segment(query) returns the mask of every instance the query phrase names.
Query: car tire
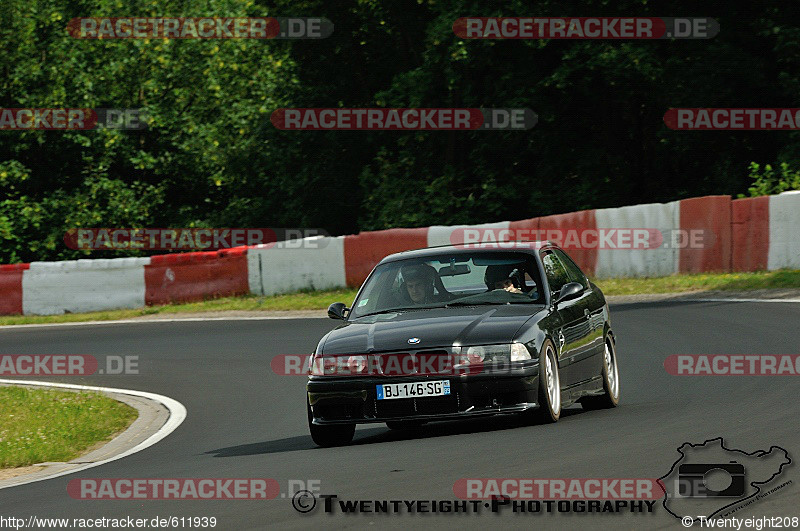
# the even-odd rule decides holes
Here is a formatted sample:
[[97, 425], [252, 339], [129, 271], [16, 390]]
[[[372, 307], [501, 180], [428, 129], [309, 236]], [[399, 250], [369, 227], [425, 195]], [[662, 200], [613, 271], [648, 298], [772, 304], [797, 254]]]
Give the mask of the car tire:
[[405, 421], [387, 421], [386, 426], [391, 430], [398, 430], [398, 431], [414, 429], [419, 428], [426, 423], [423, 421], [419, 421], [407, 420]]
[[620, 396], [619, 392], [620, 386], [616, 352], [613, 337], [609, 334], [605, 339], [603, 362], [603, 367], [601, 373], [603, 384], [603, 394], [601, 395], [586, 397], [581, 400], [581, 404], [584, 409], [589, 410], [607, 409], [617, 407]]
[[529, 414], [531, 421], [542, 424], [553, 423], [559, 420], [561, 412], [561, 396], [560, 379], [557, 361], [556, 351], [551, 341], [547, 340], [542, 344], [539, 367], [539, 380], [538, 399], [539, 407]]
[[320, 447], [331, 447], [349, 444], [353, 438], [355, 430], [355, 424], [319, 425], [313, 424], [313, 417], [310, 406], [307, 402], [307, 410], [309, 430], [313, 441]]

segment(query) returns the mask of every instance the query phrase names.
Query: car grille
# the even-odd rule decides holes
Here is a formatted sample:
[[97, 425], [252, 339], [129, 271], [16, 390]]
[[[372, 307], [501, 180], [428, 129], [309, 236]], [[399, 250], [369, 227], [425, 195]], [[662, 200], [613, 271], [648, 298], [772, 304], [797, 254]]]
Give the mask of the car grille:
[[[395, 352], [376, 354], [377, 359], [382, 375], [388, 378], [401, 378], [412, 376], [416, 379], [423, 378], [437, 378], [453, 375], [452, 364], [453, 359], [450, 350], [441, 349], [427, 350], [423, 349], [405, 352]], [[373, 394], [372, 401], [372, 409], [376, 418], [399, 418], [416, 415], [429, 415], [455, 413], [459, 411], [459, 398], [455, 392], [451, 395], [430, 397], [383, 400], [378, 400]]]
[[452, 374], [453, 357], [448, 350], [420, 350], [418, 351], [373, 354], [377, 359], [377, 365], [384, 376], [390, 377], [415, 375], [420, 376], [428, 376]]

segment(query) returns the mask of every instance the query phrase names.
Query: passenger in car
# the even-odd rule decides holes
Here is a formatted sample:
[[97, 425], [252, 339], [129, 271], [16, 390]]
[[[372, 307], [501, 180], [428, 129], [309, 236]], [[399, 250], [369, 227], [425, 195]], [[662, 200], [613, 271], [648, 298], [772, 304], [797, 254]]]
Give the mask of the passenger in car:
[[520, 282], [520, 269], [513, 266], [503, 265], [493, 265], [486, 268], [484, 280], [489, 291], [500, 289], [513, 293], [522, 293]]

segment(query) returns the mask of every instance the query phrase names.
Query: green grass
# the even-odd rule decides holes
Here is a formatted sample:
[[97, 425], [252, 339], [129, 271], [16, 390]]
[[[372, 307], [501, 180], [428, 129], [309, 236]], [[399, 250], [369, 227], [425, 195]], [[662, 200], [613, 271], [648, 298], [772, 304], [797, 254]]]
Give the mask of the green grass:
[[98, 393], [38, 389], [10, 386], [0, 388], [0, 469], [25, 466], [48, 461], [64, 462], [75, 458], [97, 443], [110, 440], [112, 436], [128, 427], [138, 416], [134, 408]]
[[800, 288], [800, 270], [779, 270], [770, 272], [703, 274], [675, 275], [667, 277], [649, 278], [599, 279], [593, 280], [603, 291], [605, 295], [630, 295], [652, 293], [677, 293], [695, 291], [747, 291], [763, 289]]
[[119, 310], [46, 316], [0, 316], [0, 325], [61, 323], [70, 322], [117, 320], [158, 314], [163, 315], [186, 313], [197, 313], [235, 310], [240, 311], [265, 311], [318, 310], [327, 308], [331, 302], [353, 303], [357, 289], [338, 289], [334, 290], [311, 292], [306, 291], [283, 295], [267, 296], [247, 295], [235, 297], [228, 297], [196, 302], [154, 306], [138, 309]]
[[[0, 325], [61, 323], [68, 322], [118, 320], [157, 314], [162, 315], [227, 311], [260, 311], [325, 310], [330, 303], [339, 301], [348, 304], [353, 303], [357, 289], [337, 289], [325, 291], [306, 291], [283, 295], [267, 296], [248, 295], [193, 302], [133, 309], [50, 316], [0, 316]], [[800, 288], [800, 270], [781, 270], [766, 272], [678, 275], [654, 278], [597, 279], [593, 280], [607, 295], [629, 295], [653, 293], [676, 293], [705, 290], [736, 291], [746, 291], [758, 289]]]

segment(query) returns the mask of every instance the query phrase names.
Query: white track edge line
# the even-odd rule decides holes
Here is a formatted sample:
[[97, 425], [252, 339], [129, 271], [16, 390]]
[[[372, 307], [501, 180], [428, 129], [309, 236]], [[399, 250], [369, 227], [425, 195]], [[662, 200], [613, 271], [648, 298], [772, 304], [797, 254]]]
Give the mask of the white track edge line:
[[704, 298], [702, 299], [688, 299], [681, 302], [726, 302], [749, 303], [800, 303], [800, 299], [759, 299], [737, 298]]
[[[323, 319], [327, 316], [275, 316], [246, 316], [212, 317], [175, 318], [167, 319], [138, 319], [95, 321], [86, 321], [59, 323], [42, 323], [10, 325], [0, 325], [0, 330], [25, 328], [44, 327], [92, 326], [97, 325], [132, 324], [141, 324], [188, 322], [231, 321], [309, 319]], [[696, 302], [724, 302], [747, 303], [800, 303], [800, 299], [760, 299], [738, 298], [698, 298], [696, 299], [660, 299], [622, 302], [608, 301], [609, 305], [632, 304], [641, 304], [667, 302], [681, 302], [685, 303]]]
[[185, 420], [187, 413], [185, 406], [176, 400], [162, 395], [141, 391], [104, 387], [88, 386], [73, 384], [56, 383], [20, 380], [0, 379], [0, 383], [9, 384], [39, 386], [123, 394], [149, 399], [160, 403], [168, 409], [169, 417], [164, 425], [159, 428], [157, 432], [135, 446], [122, 453], [100, 461], [84, 464], [75, 468], [0, 488], [9, 488], [41, 481], [47, 480], [81, 471], [108, 463], [123, 458], [141, 451], [157, 443], [169, 435]]
[[192, 322], [250, 320], [276, 320], [299, 319], [323, 319], [328, 317], [324, 315], [317, 316], [253, 316], [209, 317], [205, 318], [201, 317], [185, 318], [159, 319], [137, 319], [117, 320], [95, 321], [85, 321], [58, 323], [40, 323], [9, 325], [0, 325], [0, 331], [7, 329], [41, 327], [89, 326], [93, 325], [132, 324], [143, 323], [147, 324], [158, 323]]

